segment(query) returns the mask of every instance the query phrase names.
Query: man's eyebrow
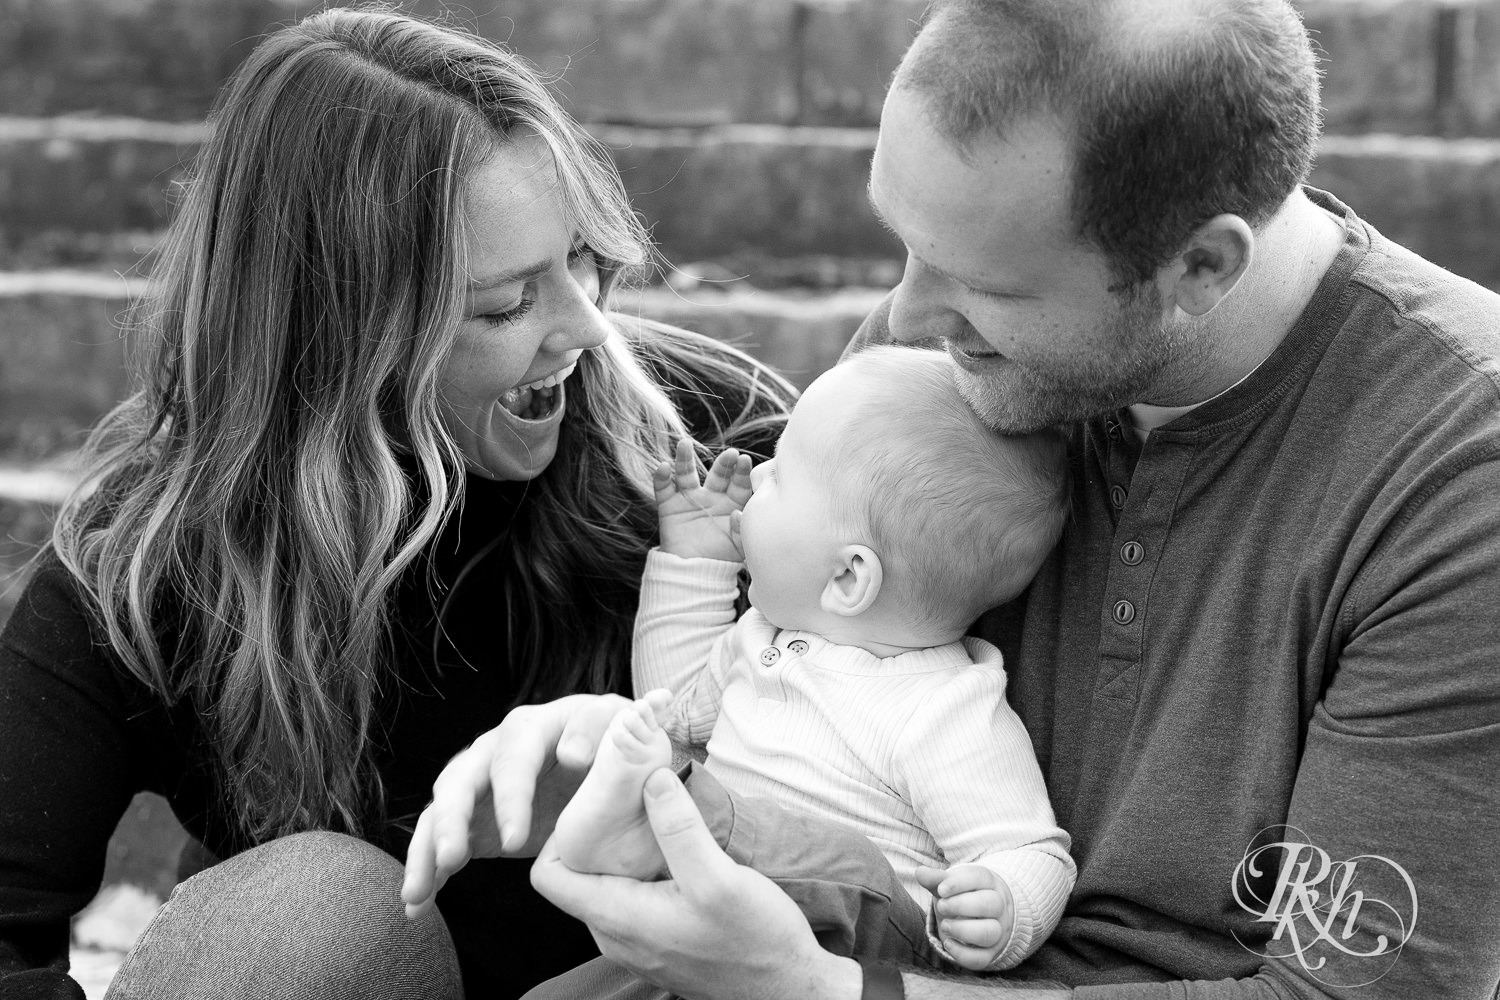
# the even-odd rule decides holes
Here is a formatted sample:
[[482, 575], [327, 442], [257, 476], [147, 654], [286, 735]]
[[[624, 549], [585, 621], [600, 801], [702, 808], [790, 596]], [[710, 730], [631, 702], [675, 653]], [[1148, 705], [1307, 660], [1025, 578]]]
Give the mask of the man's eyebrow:
[[934, 266], [915, 253], [902, 239], [900, 235], [888, 221], [875, 201], [872, 182], [867, 182], [866, 189], [867, 200], [878, 223], [889, 233], [901, 243], [907, 254], [914, 258], [926, 268], [961, 284], [966, 284], [962, 279], [941, 268]]
[[554, 264], [549, 258], [523, 267], [489, 276], [470, 279], [468, 288], [472, 293], [512, 283], [523, 283], [540, 277], [548, 272]]
[[884, 216], [875, 201], [871, 183], [867, 182], [866, 195], [875, 218], [884, 229], [901, 242], [907, 254], [916, 260], [925, 268], [961, 285], [984, 294], [1009, 296], [1009, 293], [985, 292], [965, 278], [933, 264], [924, 259], [903, 242], [900, 236]]

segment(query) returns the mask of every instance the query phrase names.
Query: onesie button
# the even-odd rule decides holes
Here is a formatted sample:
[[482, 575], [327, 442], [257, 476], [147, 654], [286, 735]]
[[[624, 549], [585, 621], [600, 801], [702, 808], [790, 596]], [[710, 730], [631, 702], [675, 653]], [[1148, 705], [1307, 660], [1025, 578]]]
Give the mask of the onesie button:
[[1133, 566], [1140, 564], [1144, 557], [1144, 549], [1142, 545], [1134, 540], [1126, 543], [1121, 547], [1120, 554], [1121, 561], [1126, 565]]
[[769, 646], [762, 651], [759, 657], [760, 661], [763, 665], [768, 667], [774, 665], [781, 655], [780, 650], [774, 646]]
[[1116, 509], [1122, 509], [1125, 504], [1127, 496], [1127, 491], [1119, 485], [1114, 485], [1110, 491], [1110, 498], [1113, 505]]
[[1122, 626], [1130, 624], [1133, 620], [1135, 616], [1135, 609], [1132, 603], [1125, 600], [1121, 600], [1116, 603], [1113, 608], [1113, 617], [1116, 622]]
[[787, 645], [790, 652], [800, 655], [806, 652], [810, 645], [804, 640], [798, 639], [792, 641]]

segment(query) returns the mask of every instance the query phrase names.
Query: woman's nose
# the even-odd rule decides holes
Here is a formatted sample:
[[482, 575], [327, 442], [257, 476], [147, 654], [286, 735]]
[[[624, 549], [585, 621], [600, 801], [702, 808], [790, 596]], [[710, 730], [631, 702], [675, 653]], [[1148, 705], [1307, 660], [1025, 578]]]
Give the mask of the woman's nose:
[[571, 283], [572, 293], [568, 296], [566, 308], [559, 310], [553, 330], [548, 335], [546, 346], [557, 354], [571, 350], [596, 348], [606, 341], [613, 331], [613, 326], [594, 300], [581, 285]]

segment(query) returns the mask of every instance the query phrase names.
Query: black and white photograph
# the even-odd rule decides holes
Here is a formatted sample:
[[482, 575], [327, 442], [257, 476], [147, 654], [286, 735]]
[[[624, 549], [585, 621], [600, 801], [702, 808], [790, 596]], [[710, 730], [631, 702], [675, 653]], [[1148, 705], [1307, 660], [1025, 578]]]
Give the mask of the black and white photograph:
[[0, 1000], [1500, 1000], [1500, 0], [0, 0]]

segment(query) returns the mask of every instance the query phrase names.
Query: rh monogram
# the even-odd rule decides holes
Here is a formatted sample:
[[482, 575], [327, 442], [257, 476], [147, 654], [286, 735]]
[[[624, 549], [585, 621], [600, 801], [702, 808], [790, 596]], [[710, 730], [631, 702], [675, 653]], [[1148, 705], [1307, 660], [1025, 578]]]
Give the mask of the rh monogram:
[[[1417, 894], [1409, 874], [1398, 863], [1379, 855], [1362, 855], [1336, 862], [1321, 848], [1289, 839], [1248, 848], [1234, 872], [1231, 889], [1236, 903], [1262, 923], [1274, 925], [1270, 938], [1260, 950], [1240, 940], [1252, 952], [1275, 958], [1295, 958], [1309, 976], [1325, 985], [1349, 987], [1371, 984], [1392, 967], [1415, 928], [1418, 911]], [[1258, 890], [1279, 853], [1280, 862], [1273, 890], [1267, 900]]]

